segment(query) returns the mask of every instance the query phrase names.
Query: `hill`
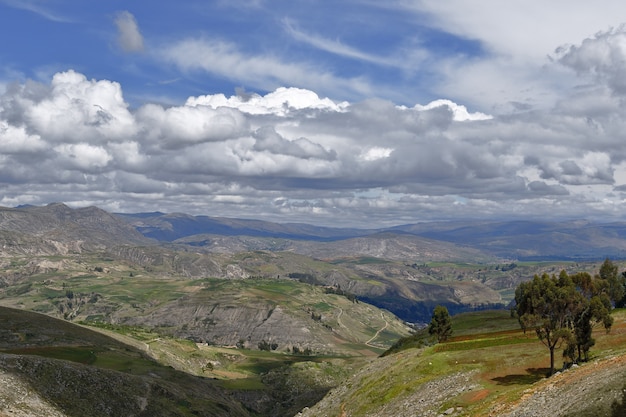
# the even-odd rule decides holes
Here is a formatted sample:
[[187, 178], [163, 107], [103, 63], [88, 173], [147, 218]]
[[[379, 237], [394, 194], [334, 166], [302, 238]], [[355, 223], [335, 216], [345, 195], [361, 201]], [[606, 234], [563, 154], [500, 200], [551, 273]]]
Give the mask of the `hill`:
[[109, 247], [126, 244], [135, 245], [147, 245], [150, 241], [134, 229], [106, 211], [93, 207], [73, 209], [59, 203], [55, 203], [43, 207], [29, 206], [18, 208], [12, 208], [0, 207], [0, 255], [5, 256], [30, 254], [41, 255], [52, 255], [99, 251]]
[[345, 383], [333, 390], [318, 404], [301, 412], [298, 417], [308, 417], [325, 415], [366, 416], [435, 416], [442, 415], [483, 417], [494, 416], [604, 416], [615, 417], [625, 415], [624, 381], [626, 376], [626, 310], [614, 311], [616, 321], [610, 334], [596, 332], [597, 342], [590, 362], [565, 370], [550, 378], [545, 377], [549, 363], [548, 352], [535, 336], [524, 335], [519, 328], [515, 329], [516, 320], [508, 317], [505, 312], [491, 312], [471, 313], [453, 317], [454, 338], [448, 342], [423, 348], [409, 348], [371, 362]]
[[393, 229], [429, 238], [466, 245], [497, 257], [523, 261], [584, 260], [596, 260], [608, 257], [614, 259], [626, 259], [626, 223], [594, 223], [583, 220], [563, 222], [519, 221], [429, 223], [399, 226]]
[[[374, 353], [386, 348], [398, 337], [408, 333], [408, 328], [397, 318], [370, 305], [351, 298], [333, 288], [301, 282], [285, 276], [281, 279], [272, 273], [269, 278], [256, 276], [244, 279], [194, 278], [165, 274], [94, 254], [90, 256], [84, 254], [77, 258], [58, 258], [53, 262], [45, 258], [29, 258], [25, 265], [7, 266], [6, 275], [19, 277], [0, 289], [0, 301], [2, 305], [23, 308], [70, 320], [91, 323], [110, 323], [158, 329], [158, 333], [223, 346], [235, 346], [241, 339], [247, 347], [256, 347], [262, 341], [276, 343], [279, 350], [297, 348], [328, 353], [354, 353], [354, 344], [360, 344], [359, 349], [373, 349]], [[386, 331], [373, 338], [377, 331], [384, 327]], [[372, 347], [364, 346], [369, 339]], [[32, 268], [37, 261], [40, 268]]]
[[232, 399], [233, 395], [210, 379], [200, 379], [159, 364], [137, 349], [95, 332], [39, 314], [4, 308], [0, 308], [0, 396], [0, 415], [37, 416], [138, 416], [250, 416], [249, 412], [238, 402]]
[[376, 352], [380, 352], [393, 331], [393, 323], [389, 322], [377, 331], [365, 329], [371, 335], [360, 334], [354, 319], [347, 313], [339, 322], [354, 329], [351, 340], [338, 355], [320, 355], [307, 350], [285, 352], [284, 347], [252, 350], [241, 347], [225, 348], [167, 336], [162, 327], [149, 328], [136, 326], [92, 323], [89, 328], [28, 311], [0, 307], [0, 399], [0, 415], [40, 416], [45, 415], [78, 417], [83, 416], [266, 416], [287, 417], [316, 402]]

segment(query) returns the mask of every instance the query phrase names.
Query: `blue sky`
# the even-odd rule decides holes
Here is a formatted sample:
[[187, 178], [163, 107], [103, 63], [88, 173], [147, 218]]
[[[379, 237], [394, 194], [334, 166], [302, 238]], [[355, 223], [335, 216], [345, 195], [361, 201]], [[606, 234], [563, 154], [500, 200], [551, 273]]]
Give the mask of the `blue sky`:
[[366, 1], [156, 1], [0, 0], [0, 27], [6, 41], [0, 47], [0, 205], [36, 204], [63, 201], [73, 206], [95, 205], [111, 211], [161, 211], [337, 225], [372, 226], [447, 219], [528, 218], [622, 220], [626, 186], [625, 109], [626, 33], [623, 27], [626, 6], [620, 2], [542, 1]]
[[[267, 93], [281, 86], [308, 88], [337, 100], [354, 100], [375, 97], [389, 98], [408, 105], [439, 98], [428, 86], [440, 77], [436, 68], [429, 68], [430, 62], [462, 56], [466, 60], [486, 54], [479, 41], [420, 24], [429, 18], [418, 13], [408, 13], [404, 7], [384, 7], [364, 2], [297, 2], [283, 1], [261, 2], [139, 1], [130, 3], [121, 1], [89, 2], [59, 0], [47, 1], [11, 1], [2, 2], [1, 26], [18, 41], [4, 44], [1, 57], [6, 67], [5, 79], [13, 76], [46, 80], [55, 72], [71, 68], [94, 78], [114, 80], [123, 85], [126, 98], [134, 105], [140, 105], [150, 96], [176, 104], [193, 95], [216, 93], [233, 94], [236, 87], [259, 93]], [[232, 56], [238, 56], [242, 72], [256, 61], [265, 61], [266, 67], [250, 74], [231, 74], [219, 68], [201, 68], [201, 63], [172, 58], [166, 53], [192, 40], [213, 48], [222, 47]], [[133, 25], [143, 42], [135, 47], [124, 47], [121, 32], [117, 23]]]

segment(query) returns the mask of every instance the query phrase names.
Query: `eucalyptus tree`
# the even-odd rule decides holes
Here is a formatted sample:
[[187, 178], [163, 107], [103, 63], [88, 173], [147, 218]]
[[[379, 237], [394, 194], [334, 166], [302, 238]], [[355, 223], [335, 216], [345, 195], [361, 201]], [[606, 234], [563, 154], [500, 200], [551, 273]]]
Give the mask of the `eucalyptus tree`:
[[600, 323], [608, 332], [613, 324], [611, 293], [619, 296], [619, 292], [612, 292], [615, 281], [611, 281], [610, 276], [615, 276], [611, 269], [607, 275], [608, 268], [593, 278], [586, 271], [569, 276], [564, 270], [558, 276], [545, 274], [541, 276], [535, 275], [531, 281], [521, 283], [516, 289], [515, 300], [518, 319], [523, 331], [534, 330], [540, 341], [550, 350], [550, 374], [554, 374], [554, 351], [564, 344], [563, 356], [575, 361], [588, 360], [588, 352], [595, 343], [592, 334], [594, 327]]
[[451, 318], [449, 314], [448, 310], [445, 306], [439, 305], [435, 307], [430, 324], [428, 330], [429, 334], [436, 336], [439, 343], [446, 341], [451, 335], [452, 333], [452, 327]]
[[570, 325], [573, 317], [572, 312], [577, 309], [581, 297], [568, 276], [562, 274], [559, 278], [544, 273], [542, 276], [535, 275], [531, 281], [521, 283], [517, 288], [515, 296], [517, 314], [519, 322], [524, 332], [534, 330], [540, 341], [550, 350], [550, 376], [554, 373], [554, 351], [563, 344], [570, 344], [574, 336]]

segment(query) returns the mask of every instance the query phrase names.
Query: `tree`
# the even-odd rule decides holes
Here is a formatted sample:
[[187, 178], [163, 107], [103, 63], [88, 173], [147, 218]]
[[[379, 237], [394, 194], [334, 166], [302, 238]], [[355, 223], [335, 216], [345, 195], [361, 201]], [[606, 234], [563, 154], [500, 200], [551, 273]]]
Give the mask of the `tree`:
[[618, 266], [613, 263], [610, 259], [606, 258], [599, 270], [599, 278], [606, 281], [607, 287], [607, 294], [613, 303], [619, 302], [624, 296], [624, 276], [618, 274]]
[[[569, 350], [573, 354], [577, 348], [578, 355], [577, 359], [572, 355], [566, 355], [572, 358], [572, 361], [587, 361], [589, 349], [596, 343], [592, 336], [592, 332], [595, 325], [601, 323], [608, 332], [613, 324], [613, 318], [611, 315], [611, 301], [607, 291], [610, 287], [609, 282], [604, 278], [597, 276], [593, 278], [586, 272], [581, 272], [571, 276], [572, 281], [582, 298], [577, 310], [573, 313], [574, 317], [572, 324], [574, 329], [576, 347]], [[618, 274], [615, 269], [615, 276]]]
[[588, 360], [588, 352], [595, 343], [592, 334], [594, 326], [601, 323], [607, 331], [612, 327], [613, 319], [610, 314], [611, 310], [611, 276], [616, 276], [617, 272], [607, 267], [593, 279], [588, 273], [583, 272], [570, 276], [563, 270], [557, 277], [544, 274], [540, 277], [536, 275], [532, 281], [521, 283], [516, 290], [515, 299], [518, 318], [523, 331], [534, 329], [540, 341], [550, 349], [550, 374], [554, 374], [554, 352], [557, 347], [565, 345], [563, 356], [575, 361]]
[[445, 306], [439, 305], [435, 307], [430, 324], [428, 330], [429, 334], [435, 335], [440, 343], [445, 341], [451, 336], [452, 332], [452, 328], [451, 319], [448, 310]]
[[557, 278], [544, 273], [542, 276], [535, 275], [532, 281], [522, 283], [517, 287], [515, 295], [516, 307], [519, 322], [524, 332], [528, 330], [534, 330], [540, 340], [550, 350], [550, 376], [554, 373], [554, 350], [565, 342], [569, 342], [574, 338], [569, 325], [572, 318], [571, 313], [577, 298], [573, 295], [577, 292], [570, 278], [565, 274]]

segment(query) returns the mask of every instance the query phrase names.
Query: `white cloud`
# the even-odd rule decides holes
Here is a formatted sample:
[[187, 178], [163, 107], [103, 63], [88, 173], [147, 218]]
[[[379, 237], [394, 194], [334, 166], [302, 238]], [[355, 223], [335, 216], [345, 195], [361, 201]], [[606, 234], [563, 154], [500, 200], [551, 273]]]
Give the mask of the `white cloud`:
[[453, 115], [453, 119], [456, 121], [465, 121], [472, 120], [470, 121], [485, 120], [492, 119], [492, 116], [479, 112], [470, 113], [465, 106], [456, 104], [450, 100], [443, 99], [439, 99], [431, 102], [426, 105], [416, 105], [414, 108], [418, 110], [428, 110], [439, 107], [446, 106], [452, 111]]
[[381, 57], [363, 52], [355, 48], [348, 46], [337, 40], [332, 40], [324, 38], [320, 36], [308, 34], [298, 29], [292, 20], [283, 18], [282, 22], [284, 27], [288, 34], [298, 41], [308, 44], [314, 47], [327, 52], [361, 61], [369, 62], [384, 66], [399, 66], [404, 67], [404, 65], [389, 58]]
[[115, 22], [118, 32], [118, 45], [126, 52], [141, 52], [144, 48], [144, 41], [135, 17], [129, 11], [120, 11], [115, 18]]
[[[261, 217], [282, 221], [344, 222], [364, 226], [456, 217], [539, 216], [615, 216], [623, 183], [626, 151], [622, 150], [624, 104], [612, 95], [607, 77], [598, 77], [599, 86], [576, 90], [572, 101], [564, 96], [555, 108], [493, 117], [446, 99], [408, 108], [380, 98], [340, 104], [306, 89], [280, 88], [263, 96], [243, 93], [227, 98], [221, 94], [189, 97], [185, 104], [166, 107], [149, 103], [133, 110], [125, 103], [120, 84], [105, 80], [90, 80], [73, 70], [56, 74], [48, 85], [31, 82], [10, 87], [0, 97], [0, 184], [4, 191], [2, 202], [88, 202], [125, 211], [156, 210], [247, 217]], [[19, 199], [26, 186], [31, 196]]]
[[23, 126], [14, 126], [10, 125], [5, 121], [0, 120], [0, 152], [3, 154], [17, 154], [22, 153], [26, 154], [39, 152], [45, 150], [47, 146], [46, 142], [42, 140], [40, 136], [28, 134]]
[[22, 117], [29, 123], [30, 127], [48, 140], [71, 141], [82, 141], [87, 136], [93, 136], [89, 139], [114, 140], [122, 140], [133, 134], [135, 126], [134, 121], [123, 98], [120, 85], [114, 82], [89, 80], [83, 75], [73, 71], [55, 74], [51, 83], [49, 94], [41, 98], [33, 98], [25, 95], [17, 97], [23, 112]]
[[54, 149], [58, 154], [62, 165], [60, 168], [81, 170], [85, 172], [97, 172], [111, 161], [112, 157], [103, 147], [91, 145], [86, 143], [78, 143], [76, 144], [64, 144], [56, 146]]
[[484, 0], [479, 7], [463, 0], [452, 0], [444, 2], [418, 2], [401, 0], [396, 3], [416, 13], [425, 13], [429, 18], [423, 22], [435, 27], [468, 39], [475, 39], [485, 43], [488, 49], [498, 54], [507, 55], [513, 59], [530, 59], [541, 62], [557, 46], [579, 41], [595, 33], [621, 24], [626, 5], [618, 0], [607, 0], [601, 8], [592, 3], [581, 1], [556, 0], [549, 3], [539, 0], [514, 0], [503, 2], [496, 0]]
[[391, 154], [393, 152], [392, 148], [373, 147], [368, 149], [361, 153], [360, 158], [366, 161], [374, 161], [379, 159], [388, 158]]
[[336, 103], [328, 98], [321, 99], [315, 92], [308, 90], [291, 87], [292, 88], [279, 87], [274, 91], [262, 96], [255, 94], [238, 95], [227, 98], [222, 94], [198, 96], [188, 98], [185, 104], [188, 106], [208, 106], [214, 108], [224, 107], [235, 108], [245, 113], [258, 115], [263, 114], [271, 114], [283, 116], [287, 115], [290, 111], [306, 109], [337, 111], [342, 111], [346, 109], [349, 104], [345, 102]]
[[29, 11], [35, 13], [40, 16], [48, 20], [55, 22], [66, 23], [71, 22], [71, 19], [51, 11], [48, 9], [42, 6], [40, 1], [32, 0], [2, 0], [2, 3], [6, 4], [12, 7]]
[[620, 95], [626, 94], [626, 81], [623, 76], [626, 69], [626, 28], [622, 26], [618, 29], [598, 33], [592, 38], [586, 38], [579, 47], [572, 45], [560, 48], [557, 53], [560, 62], [573, 69], [580, 74], [589, 75], [596, 78], [601, 82], [606, 83], [612, 91]]
[[372, 94], [370, 83], [361, 77], [341, 78], [336, 76], [331, 72], [317, 68], [313, 63], [287, 61], [272, 55], [247, 54], [243, 52], [235, 45], [226, 41], [203, 39], [198, 38], [194, 39], [186, 39], [165, 47], [159, 52], [164, 60], [172, 63], [184, 71], [202, 71], [241, 83], [252, 85], [268, 90], [274, 90], [284, 85], [295, 86], [304, 86], [320, 91], [339, 91], [343, 90], [345, 95], [353, 95], [364, 96]]
[[249, 126], [243, 114], [237, 110], [225, 107], [214, 109], [207, 106], [187, 106], [171, 107], [166, 109], [158, 105], [150, 104], [139, 109], [137, 116], [148, 139], [162, 143], [163, 147], [172, 149], [206, 141], [222, 141], [238, 137], [249, 133]]
[[510, 1], [488, 0], [481, 2], [479, 8], [475, 3], [459, 0], [436, 2], [399, 0], [385, 7], [395, 7], [413, 13], [418, 21], [422, 24], [479, 44], [483, 51], [479, 57], [460, 57], [444, 58], [436, 62], [441, 75], [435, 88], [440, 94], [468, 103], [472, 103], [491, 113], [509, 113], [520, 107], [549, 108], [575, 80], [565, 72], [551, 64], [548, 58], [558, 47], [585, 39], [600, 31], [605, 31], [612, 27], [619, 27], [626, 12], [626, 4], [617, 0], [609, 0], [601, 7], [589, 2], [560, 0], [548, 2], [537, 0], [514, 0]]

